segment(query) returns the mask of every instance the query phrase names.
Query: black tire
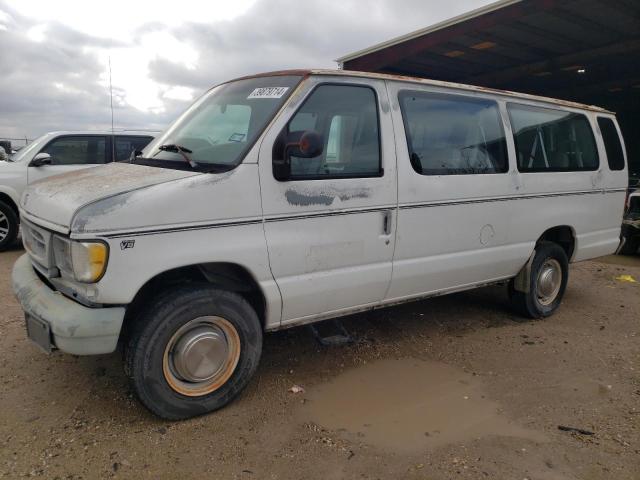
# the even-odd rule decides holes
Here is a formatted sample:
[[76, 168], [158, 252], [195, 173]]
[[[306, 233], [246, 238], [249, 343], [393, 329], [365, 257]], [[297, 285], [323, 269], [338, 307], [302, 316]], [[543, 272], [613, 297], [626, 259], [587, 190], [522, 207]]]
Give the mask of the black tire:
[[[139, 316], [128, 335], [125, 347], [125, 370], [139, 399], [150, 411], [163, 418], [171, 420], [180, 420], [214, 411], [226, 405], [240, 393], [250, 380], [258, 365], [262, 348], [262, 328], [256, 313], [246, 300], [234, 293], [220, 290], [208, 285], [196, 284], [157, 296], [155, 303]], [[168, 356], [165, 351], [180, 328], [198, 317], [222, 317], [234, 328], [237, 335], [236, 340], [239, 345], [239, 357], [235, 366], [229, 371], [229, 377], [214, 390], [207, 394], [185, 395], [170, 385], [171, 375], [164, 375]]]
[[[530, 288], [529, 292], [525, 293], [517, 291], [513, 288], [513, 280], [509, 285], [509, 291], [512, 304], [516, 311], [528, 318], [537, 319], [547, 317], [553, 314], [559, 306], [561, 302], [567, 285], [568, 277], [568, 260], [565, 252], [562, 247], [554, 243], [542, 241], [536, 247], [536, 253], [531, 266], [530, 279]], [[560, 265], [561, 281], [559, 289], [553, 300], [546, 304], [541, 297], [538, 286], [538, 278], [545, 263], [550, 259], [555, 261]]]
[[4, 237], [0, 242], [0, 251], [5, 251], [9, 248], [14, 245], [18, 232], [18, 224], [19, 226], [18, 216], [13, 208], [4, 202], [0, 201], [0, 229], [7, 229], [6, 235]]

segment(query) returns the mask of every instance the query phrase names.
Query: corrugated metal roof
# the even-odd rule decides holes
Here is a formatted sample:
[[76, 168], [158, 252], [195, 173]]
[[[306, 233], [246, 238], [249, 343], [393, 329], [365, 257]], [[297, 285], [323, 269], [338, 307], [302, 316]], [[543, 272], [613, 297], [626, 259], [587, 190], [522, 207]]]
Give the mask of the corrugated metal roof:
[[433, 25], [389, 40], [343, 56], [335, 60], [338, 64], [342, 65], [343, 63], [375, 52], [434, 32], [483, 15], [510, 5], [521, 2], [523, 0], [500, 0], [490, 4]]

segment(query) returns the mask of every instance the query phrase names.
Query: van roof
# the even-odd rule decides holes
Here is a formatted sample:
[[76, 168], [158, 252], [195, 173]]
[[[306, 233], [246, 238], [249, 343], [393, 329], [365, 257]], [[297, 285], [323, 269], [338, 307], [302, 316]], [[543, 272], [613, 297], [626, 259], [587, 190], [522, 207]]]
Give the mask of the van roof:
[[297, 69], [295, 70], [285, 70], [268, 72], [242, 77], [236, 80], [248, 78], [254, 78], [268, 76], [298, 75], [305, 76], [318, 75], [356, 77], [395, 81], [449, 88], [459, 90], [494, 94], [506, 97], [536, 101], [572, 108], [610, 114], [615, 113], [597, 106], [583, 104], [571, 101], [510, 91], [443, 81], [400, 75], [333, 69]]

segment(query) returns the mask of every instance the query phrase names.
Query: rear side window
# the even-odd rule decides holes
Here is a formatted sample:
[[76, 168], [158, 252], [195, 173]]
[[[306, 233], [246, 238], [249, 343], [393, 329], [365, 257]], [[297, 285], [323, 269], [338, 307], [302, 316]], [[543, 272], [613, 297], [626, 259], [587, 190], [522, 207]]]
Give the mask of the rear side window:
[[517, 157], [518, 171], [523, 172], [547, 172], [584, 171], [597, 170], [599, 163], [597, 149], [591, 126], [585, 115], [576, 113], [553, 109], [513, 104], [508, 104], [508, 109], [513, 131]]
[[400, 92], [399, 96], [411, 163], [418, 173], [428, 175], [450, 175], [503, 173], [508, 171], [508, 158], [505, 137], [497, 103], [491, 100], [471, 98], [462, 96], [410, 91]]
[[152, 139], [152, 137], [142, 136], [115, 136], [115, 161], [120, 161], [128, 159], [134, 151], [142, 151]]
[[64, 136], [53, 140], [41, 151], [51, 155], [51, 165], [71, 165], [94, 164], [101, 164], [106, 162], [106, 136]]
[[[381, 161], [377, 101], [375, 91], [369, 87], [345, 85], [320, 85], [314, 90], [288, 124], [287, 131], [289, 135], [310, 131], [316, 131], [324, 141], [322, 154], [312, 158], [290, 157], [290, 179], [315, 179], [365, 177], [378, 176], [382, 174]], [[281, 153], [275, 153], [274, 158], [278, 157]]]
[[605, 148], [607, 155], [608, 163], [610, 170], [623, 170], [625, 166], [623, 148], [616, 127], [612, 119], [602, 117], [598, 117], [597, 121], [601, 132]]

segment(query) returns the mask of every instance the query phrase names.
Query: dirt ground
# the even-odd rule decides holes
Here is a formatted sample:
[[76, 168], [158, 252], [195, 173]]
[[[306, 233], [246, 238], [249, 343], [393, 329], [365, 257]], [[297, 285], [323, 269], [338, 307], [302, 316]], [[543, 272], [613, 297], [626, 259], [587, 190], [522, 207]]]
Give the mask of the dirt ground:
[[[246, 391], [230, 406], [214, 414], [174, 424], [152, 416], [135, 400], [124, 377], [119, 354], [103, 357], [45, 356], [25, 338], [22, 314], [10, 289], [10, 269], [22, 250], [0, 253], [0, 478], [36, 477], [66, 479], [120, 478], [241, 479], [532, 479], [640, 479], [640, 284], [614, 279], [621, 275], [632, 275], [640, 283], [640, 258], [616, 258], [573, 265], [565, 299], [557, 315], [543, 321], [521, 322], [509, 309], [504, 287], [492, 287], [353, 316], [343, 322], [359, 341], [355, 345], [320, 348], [306, 327], [266, 335], [262, 364]], [[580, 428], [586, 433], [558, 430], [558, 426]], [[306, 391], [295, 394], [288, 390], [296, 384]]]

